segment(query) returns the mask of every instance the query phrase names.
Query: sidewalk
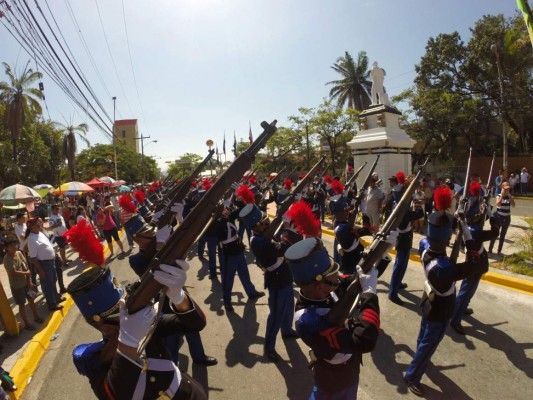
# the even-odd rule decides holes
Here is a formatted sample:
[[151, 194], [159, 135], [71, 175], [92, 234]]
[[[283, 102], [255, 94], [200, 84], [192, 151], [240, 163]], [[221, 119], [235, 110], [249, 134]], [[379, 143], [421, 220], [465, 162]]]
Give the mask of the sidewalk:
[[[42, 293], [38, 295], [35, 301], [38, 312], [44, 320], [42, 324], [34, 323], [37, 329], [33, 331], [24, 330], [22, 322], [18, 313], [18, 308], [13, 299], [6, 270], [2, 264], [0, 268], [0, 281], [6, 293], [8, 299], [21, 328], [18, 336], [10, 336], [4, 333], [2, 327], [2, 335], [0, 339], [0, 345], [3, 349], [0, 353], [0, 365], [12, 375], [18, 390], [9, 394], [12, 400], [20, 398], [26, 385], [30, 382], [33, 374], [42, 356], [48, 347], [50, 342], [56, 340], [54, 336], [73, 303], [72, 299], [68, 294], [64, 294], [67, 300], [61, 303], [64, 307], [61, 311], [50, 312], [47, 307]], [[64, 283], [66, 287], [82, 272], [86, 269], [86, 265], [77, 258], [77, 253], [67, 248], [67, 258], [74, 260], [63, 268]], [[28, 306], [26, 304], [29, 321], [33, 320]], [[107, 245], [103, 241], [105, 249], [104, 255], [108, 254]], [[122, 240], [123, 231], [119, 233]], [[112, 260], [122, 256], [115, 256]], [[126, 252], [127, 257], [131, 252]], [[127, 243], [124, 248], [127, 249]]]

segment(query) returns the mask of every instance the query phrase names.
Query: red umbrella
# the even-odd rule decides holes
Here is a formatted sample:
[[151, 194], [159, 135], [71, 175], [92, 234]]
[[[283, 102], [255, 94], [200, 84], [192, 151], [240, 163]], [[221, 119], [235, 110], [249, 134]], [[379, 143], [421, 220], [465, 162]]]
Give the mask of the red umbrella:
[[90, 181], [86, 183], [86, 184], [94, 188], [100, 188], [110, 186], [110, 183], [103, 181], [96, 177], [95, 177]]

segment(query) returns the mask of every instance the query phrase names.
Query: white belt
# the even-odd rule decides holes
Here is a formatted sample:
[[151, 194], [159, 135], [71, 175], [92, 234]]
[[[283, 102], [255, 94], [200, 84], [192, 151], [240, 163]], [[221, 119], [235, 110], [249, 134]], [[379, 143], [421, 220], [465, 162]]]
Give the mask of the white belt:
[[342, 248], [344, 252], [350, 252], [354, 250], [358, 247], [359, 244], [359, 240], [357, 239], [355, 239], [350, 247], [346, 249]]
[[324, 361], [334, 365], [341, 364], [347, 362], [352, 356], [352, 354], [338, 353], [336, 353], [334, 357], [331, 359], [324, 359]]
[[[164, 391], [168, 398], [173, 398], [179, 388], [181, 380], [181, 374], [178, 368], [171, 360], [163, 359], [155, 359], [149, 358], [146, 360], [147, 364], [147, 370], [151, 371], [174, 372], [174, 375], [169, 387]], [[136, 385], [132, 400], [143, 400], [146, 387], [146, 371], [142, 370]]]
[[411, 225], [409, 222], [406, 227], [406, 228], [403, 229], [397, 228], [398, 233], [406, 233], [410, 231], [411, 231]]
[[227, 244], [232, 242], [236, 240], [237, 240], [238, 236], [239, 235], [235, 235], [233, 236], [228, 239], [221, 242], [223, 244]]
[[278, 268], [280, 267], [280, 266], [283, 262], [283, 257], [278, 257], [277, 262], [272, 265], [268, 267], [265, 268], [267, 271], [272, 272]]

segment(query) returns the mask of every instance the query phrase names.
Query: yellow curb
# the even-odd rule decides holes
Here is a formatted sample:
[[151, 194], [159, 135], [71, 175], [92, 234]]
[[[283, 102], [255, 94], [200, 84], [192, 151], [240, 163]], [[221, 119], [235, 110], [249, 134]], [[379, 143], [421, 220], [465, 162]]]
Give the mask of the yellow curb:
[[[63, 309], [59, 311], [53, 312], [43, 324], [40, 330], [36, 333], [20, 356], [11, 370], [10, 375], [14, 377], [14, 382], [17, 387], [17, 391], [9, 393], [10, 399], [13, 400], [20, 399], [26, 387], [29, 383], [40, 361], [51, 342], [50, 337], [57, 331], [74, 302], [70, 295], [64, 294], [66, 301], [62, 303]], [[104, 257], [106, 258], [109, 251], [108, 246], [104, 245]], [[119, 233], [119, 237], [122, 241], [122, 236], [125, 234], [123, 228]]]
[[[503, 288], [512, 290], [529, 295], [533, 295], [533, 282], [490, 271], [483, 275], [481, 279], [483, 281]], [[420, 263], [421, 259], [419, 255], [412, 252], [409, 257], [411, 261]], [[334, 231], [327, 228], [322, 228], [322, 233], [329, 236], [334, 237]], [[370, 245], [371, 241], [367, 239], [361, 238], [361, 241], [365, 247]], [[396, 253], [395, 249], [393, 249], [388, 253], [391, 255], [395, 255]], [[275, 217], [273, 215], [269, 214], [271, 217]]]

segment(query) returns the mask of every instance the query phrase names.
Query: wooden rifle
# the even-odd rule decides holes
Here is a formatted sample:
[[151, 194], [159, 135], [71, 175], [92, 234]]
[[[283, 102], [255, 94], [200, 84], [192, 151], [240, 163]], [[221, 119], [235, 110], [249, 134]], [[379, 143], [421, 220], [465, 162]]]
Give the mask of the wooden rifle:
[[259, 189], [262, 194], [261, 199], [264, 200], [266, 196], [266, 195], [270, 190], [271, 188], [276, 182], [287, 167], [285, 165], [280, 171], [276, 173], [276, 177], [275, 175], [270, 181], [267, 176], [266, 182], [263, 183]]
[[161, 216], [157, 221], [157, 228], [160, 229], [170, 223], [174, 214], [171, 210], [173, 204], [177, 202], [182, 202], [189, 191], [192, 183], [197, 177], [211, 158], [215, 151], [216, 150], [211, 149], [206, 157], [195, 169], [190, 175], [176, 186], [176, 188], [167, 195], [165, 201], [160, 202], [158, 208], [156, 208], [156, 212], [163, 209], [166, 208]]
[[483, 224], [485, 223], [487, 214], [490, 219], [493, 215], [492, 210], [490, 202], [491, 200], [493, 187], [492, 182], [493, 173], [495, 160], [495, 151], [493, 154], [490, 170], [486, 187], [486, 192], [483, 198], [484, 204], [485, 206], [483, 212], [482, 218]]
[[357, 217], [359, 210], [360, 205], [364, 198], [366, 190], [369, 184], [369, 182], [376, 167], [380, 157], [380, 155], [377, 155], [376, 159], [372, 165], [363, 183], [357, 192], [357, 194], [353, 201], [353, 204], [351, 208], [350, 214], [348, 218], [348, 222], [349, 226], [353, 226]]
[[362, 166], [358, 168], [358, 169], [350, 178], [345, 184], [345, 191], [348, 192], [350, 191], [352, 186], [354, 186], [354, 191], [357, 191], [357, 187], [356, 180], [359, 175], [364, 168], [367, 164], [366, 160]]
[[282, 225], [283, 220], [282, 218], [291, 205], [295, 202], [295, 198], [297, 194], [302, 192], [309, 184], [315, 175], [320, 165], [326, 160], [324, 155], [312, 168], [298, 183], [288, 196], [284, 199], [282, 203], [278, 205], [275, 218], [271, 222], [269, 226], [265, 231], [263, 235], [267, 240], [271, 240], [278, 232]]
[[272, 123], [262, 122], [263, 132], [245, 152], [241, 153], [223, 173], [192, 210], [188, 216], [171, 235], [163, 246], [150, 261], [149, 268], [143, 275], [140, 281], [130, 287], [126, 304], [130, 314], [137, 312], [153, 301], [165, 287], [154, 279], [153, 272], [159, 269], [160, 263], [175, 266], [175, 259], [184, 259], [199, 236], [209, 224], [213, 213], [217, 206], [221, 197], [233, 183], [239, 179], [250, 167], [257, 153], [261, 150], [276, 131], [276, 119]]
[[450, 256], [450, 260], [454, 263], [456, 262], [459, 254], [461, 244], [463, 240], [463, 236], [462, 223], [466, 223], [466, 212], [468, 207], [469, 199], [469, 189], [471, 169], [472, 148], [470, 148], [466, 174], [463, 188], [463, 192], [458, 205], [456, 213], [456, 217], [459, 221], [457, 233], [453, 244], [452, 249]]
[[[415, 176], [399, 202], [387, 220], [381, 227], [379, 232], [375, 235], [373, 240], [369, 247], [365, 250], [357, 266], [360, 267], [365, 274], [369, 272], [377, 262], [381, 260], [390, 247], [390, 244], [385, 241], [386, 237], [399, 226], [406, 214], [410, 209], [412, 197], [424, 172], [424, 169], [429, 160], [428, 157]], [[343, 325], [353, 309], [361, 291], [361, 287], [358, 279], [354, 279], [350, 284], [344, 294], [332, 308], [328, 315], [328, 320], [332, 325], [337, 326]]]

